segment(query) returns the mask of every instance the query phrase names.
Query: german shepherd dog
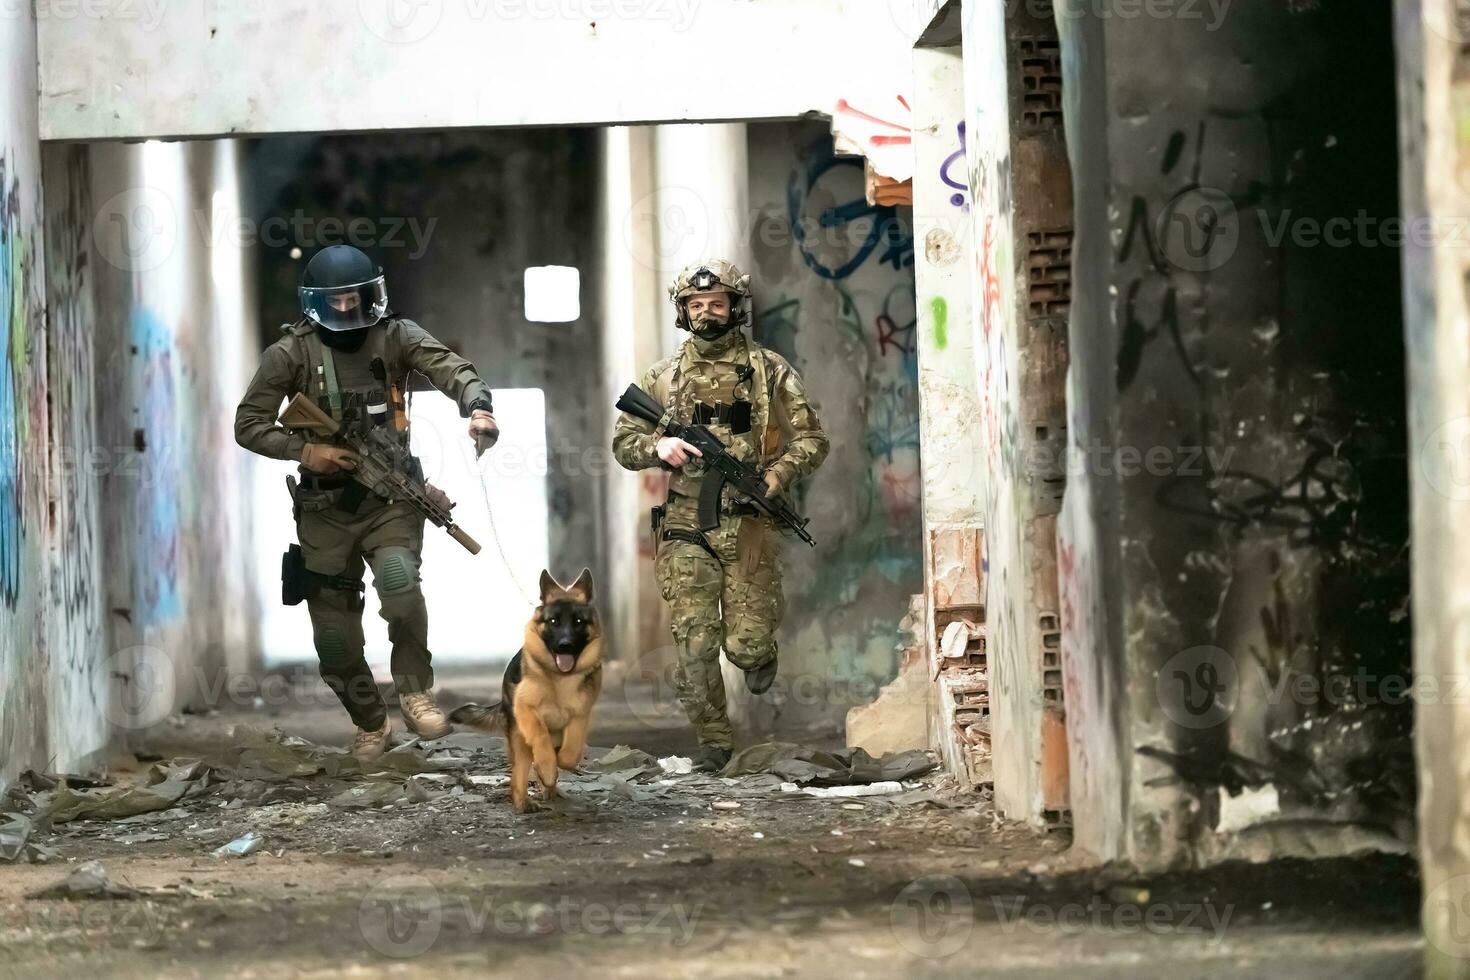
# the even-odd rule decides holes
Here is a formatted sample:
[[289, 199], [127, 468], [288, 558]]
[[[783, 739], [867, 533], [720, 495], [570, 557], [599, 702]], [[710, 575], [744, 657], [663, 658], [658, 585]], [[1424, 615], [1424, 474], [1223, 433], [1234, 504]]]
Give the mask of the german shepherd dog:
[[591, 572], [586, 568], [570, 587], [561, 586], [545, 569], [540, 575], [540, 603], [525, 629], [523, 646], [504, 671], [501, 702], [490, 706], [467, 704], [451, 712], [449, 721], [489, 732], [505, 734], [511, 770], [510, 795], [513, 808], [521, 814], [535, 808], [528, 796], [529, 775], [533, 767], [549, 799], [557, 795], [558, 769], [576, 770], [585, 752], [591, 714], [602, 687], [602, 633], [593, 600], [594, 594]]

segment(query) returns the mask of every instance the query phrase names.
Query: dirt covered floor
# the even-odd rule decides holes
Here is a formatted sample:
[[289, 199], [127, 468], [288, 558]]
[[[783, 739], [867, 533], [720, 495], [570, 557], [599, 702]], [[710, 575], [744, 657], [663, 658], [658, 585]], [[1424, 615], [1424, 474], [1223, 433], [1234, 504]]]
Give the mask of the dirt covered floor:
[[[80, 790], [33, 777], [7, 797], [9, 846], [30, 860], [0, 864], [0, 977], [437, 976], [515, 972], [524, 976], [1057, 976], [1414, 976], [1419, 972], [1418, 887], [1411, 861], [1399, 858], [1226, 867], [1141, 880], [1122, 871], [1083, 868], [1068, 855], [1066, 839], [999, 822], [985, 794], [960, 794], [936, 771], [910, 777], [880, 797], [811, 796], [813, 763], [779, 759], [764, 772], [721, 778], [665, 772], [658, 759], [689, 752], [686, 733], [629, 696], [604, 702], [592, 742], [616, 749], [566, 781], [566, 802], [520, 817], [508, 808], [503, 743], [467, 732], [430, 744], [399, 737], [385, 767], [361, 773], [338, 749], [351, 735], [333, 704], [189, 715], [149, 731], [105, 776], [113, 785]], [[490, 686], [441, 685], [441, 703], [489, 699]], [[813, 749], [836, 748], [830, 740], [785, 734]], [[245, 856], [212, 855], [233, 841]], [[62, 895], [54, 889], [67, 881], [82, 894]]]

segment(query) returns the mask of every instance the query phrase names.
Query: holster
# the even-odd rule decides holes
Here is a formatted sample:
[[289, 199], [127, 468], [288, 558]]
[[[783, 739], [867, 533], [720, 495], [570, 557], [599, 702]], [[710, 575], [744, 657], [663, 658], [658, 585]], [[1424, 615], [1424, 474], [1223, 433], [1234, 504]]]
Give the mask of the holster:
[[767, 529], [766, 521], [756, 516], [741, 516], [737, 532], [736, 543], [736, 562], [747, 576], [754, 573], [764, 552], [764, 540]]
[[667, 510], [666, 505], [659, 505], [651, 508], [651, 528], [654, 554], [657, 555], [659, 539], [659, 532], [663, 523]]
[[364, 592], [365, 581], [340, 575], [329, 575], [312, 571], [306, 567], [303, 552], [299, 544], [291, 544], [283, 555], [282, 564], [282, 600], [284, 605], [293, 606], [317, 595], [324, 589], [354, 592]]

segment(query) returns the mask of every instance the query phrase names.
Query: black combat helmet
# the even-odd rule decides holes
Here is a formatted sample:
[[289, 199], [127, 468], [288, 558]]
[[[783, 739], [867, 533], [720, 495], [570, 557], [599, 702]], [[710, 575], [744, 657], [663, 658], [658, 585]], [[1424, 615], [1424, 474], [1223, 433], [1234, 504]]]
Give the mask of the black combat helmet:
[[368, 256], [358, 249], [347, 245], [334, 245], [317, 252], [306, 265], [299, 290], [302, 311], [307, 317], [327, 330], [341, 332], [361, 329], [378, 323], [387, 311], [387, 297], [384, 275]]

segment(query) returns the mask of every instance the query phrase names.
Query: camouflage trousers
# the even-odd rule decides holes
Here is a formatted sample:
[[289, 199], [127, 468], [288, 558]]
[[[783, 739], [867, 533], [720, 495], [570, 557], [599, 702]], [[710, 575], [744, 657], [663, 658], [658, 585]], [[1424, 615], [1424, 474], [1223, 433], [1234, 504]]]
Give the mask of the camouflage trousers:
[[[361, 578], [365, 562], [371, 567], [380, 605], [379, 614], [387, 623], [391, 646], [390, 669], [399, 694], [431, 689], [433, 674], [427, 640], [427, 615], [419, 574], [424, 517], [403, 502], [389, 504], [370, 492], [355, 513], [348, 513], [334, 506], [340, 491], [302, 491], [298, 495], [301, 511], [296, 525], [306, 567], [318, 573]], [[362, 617], [364, 605], [358, 593], [324, 588], [307, 600], [321, 676], [360, 729], [377, 729], [386, 718], [386, 708], [366, 660]]]
[[[739, 523], [756, 519], [725, 517], [721, 527], [706, 536], [720, 557], [719, 561], [696, 543], [678, 540], [660, 540], [654, 569], [663, 598], [669, 603], [677, 655], [674, 679], [677, 694], [701, 744], [733, 748], [733, 732], [728, 715], [719, 657], [722, 647], [731, 663], [744, 670], [761, 667], [777, 656], [776, 632], [784, 610], [781, 576], [780, 534], [765, 525], [758, 553], [747, 566], [736, 552]], [[665, 526], [692, 527], [686, 516], [673, 512]]]

